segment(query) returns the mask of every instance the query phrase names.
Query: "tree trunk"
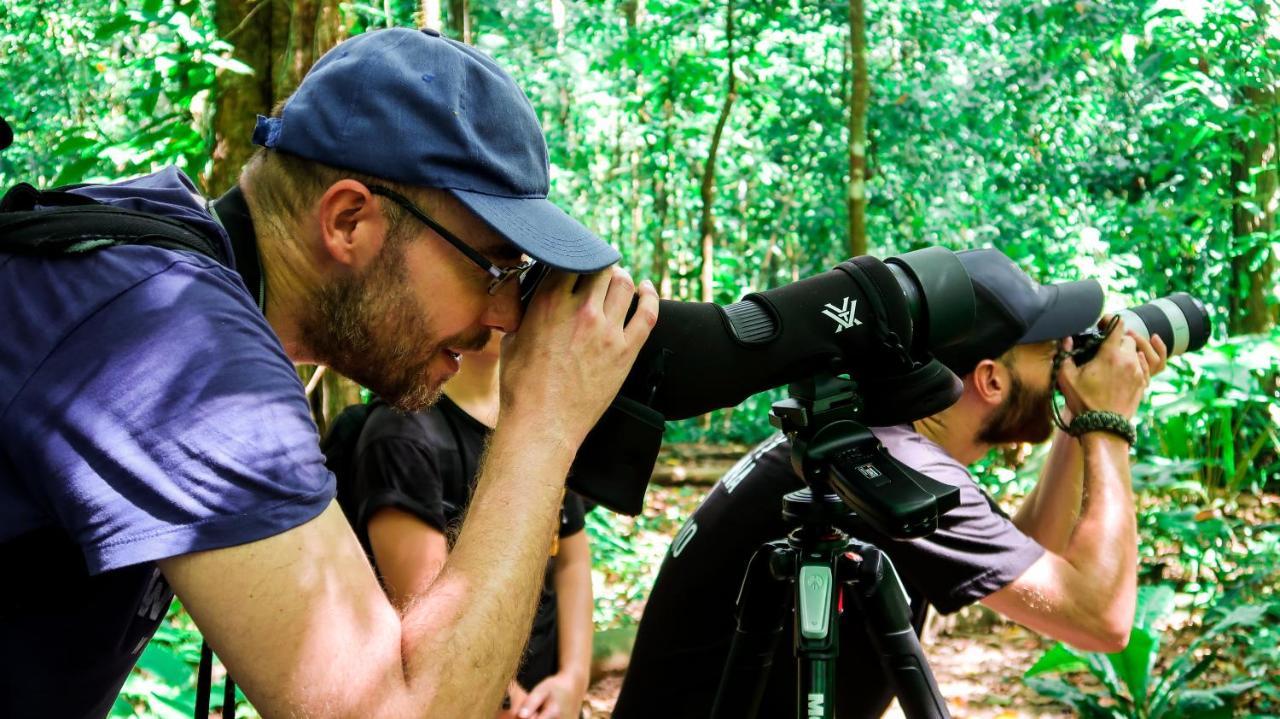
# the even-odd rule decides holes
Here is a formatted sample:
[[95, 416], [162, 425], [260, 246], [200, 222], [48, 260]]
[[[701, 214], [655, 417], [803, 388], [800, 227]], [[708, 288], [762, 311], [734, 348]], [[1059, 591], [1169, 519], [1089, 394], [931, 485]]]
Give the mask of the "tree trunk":
[[662, 155], [666, 160], [664, 164], [653, 168], [652, 177], [654, 184], [654, 207], [657, 228], [655, 233], [652, 266], [652, 276], [661, 297], [670, 298], [672, 291], [670, 264], [670, 252], [667, 247], [665, 234], [668, 227], [671, 210], [673, 190], [671, 180], [676, 160], [673, 151], [672, 135], [675, 130], [675, 100], [674, 95], [675, 77], [678, 60], [673, 59], [666, 85], [666, 93], [662, 103], [661, 116]]
[[[1280, 92], [1276, 78], [1268, 77], [1262, 87], [1248, 86], [1242, 89], [1241, 100], [1249, 120], [1245, 125], [1248, 131], [1236, 139], [1236, 157], [1231, 170], [1232, 192], [1236, 194], [1232, 212], [1233, 237], [1240, 250], [1233, 253], [1229, 327], [1230, 334], [1265, 332], [1277, 324], [1278, 308], [1268, 300], [1275, 285], [1277, 265], [1275, 254], [1280, 198]], [[1269, 9], [1266, 2], [1255, 2], [1257, 21], [1252, 33], [1257, 43], [1264, 43]]]
[[421, 18], [420, 27], [439, 29], [443, 26], [442, 19], [442, 8], [440, 0], [422, 0], [421, 5]]
[[222, 194], [235, 183], [243, 166], [255, 149], [250, 142], [257, 114], [270, 114], [274, 105], [291, 94], [315, 60], [344, 37], [345, 29], [340, 23], [339, 0], [295, 0], [292, 4], [271, 0], [224, 0], [216, 5], [215, 17], [219, 35], [234, 46], [233, 57], [253, 69], [251, 76], [219, 71], [213, 115], [214, 147], [210, 173], [205, 185], [213, 195]]
[[737, 94], [735, 69], [733, 0], [728, 0], [726, 14], [726, 38], [728, 63], [726, 95], [714, 130], [701, 184], [701, 198], [702, 202], [700, 224], [701, 249], [700, 298], [703, 302], [714, 302], [714, 251], [716, 231], [713, 209], [716, 175], [716, 158], [728, 118]]
[[279, 48], [273, 68], [273, 87], [276, 101], [286, 98], [294, 91], [312, 65], [329, 49], [338, 43], [345, 35], [345, 30], [340, 23], [340, 0], [294, 0], [291, 7], [284, 3], [275, 3], [275, 23], [273, 27], [273, 48]]
[[472, 35], [471, 18], [469, 10], [469, 0], [449, 0], [448, 24], [447, 29], [450, 36], [467, 44], [472, 44]]
[[848, 107], [849, 111], [849, 181], [847, 203], [849, 248], [853, 256], [865, 255], [868, 250], [867, 230], [866, 226], [867, 132], [866, 122], [869, 98], [869, 90], [865, 12], [863, 0], [849, 0], [850, 54], [853, 75]]
[[275, 101], [271, 80], [272, 55], [271, 50], [271, 0], [223, 0], [215, 5], [215, 19], [219, 35], [233, 45], [233, 57], [254, 69], [253, 74], [245, 75], [219, 71], [216, 83], [213, 116], [214, 139], [211, 168], [204, 186], [215, 196], [220, 195], [234, 185], [241, 169], [255, 149], [250, 141], [256, 115], [268, 113]]
[[[1266, 332], [1277, 323], [1277, 307], [1267, 301], [1275, 284], [1277, 264], [1273, 251], [1280, 209], [1280, 186], [1277, 169], [1280, 132], [1276, 119], [1278, 97], [1275, 88], [1262, 89], [1249, 87], [1243, 93], [1253, 132], [1236, 140], [1236, 158], [1232, 166], [1232, 191], [1236, 195], [1232, 213], [1233, 242], [1241, 249], [1231, 258], [1230, 334]], [[1242, 187], [1252, 191], [1241, 192]]]

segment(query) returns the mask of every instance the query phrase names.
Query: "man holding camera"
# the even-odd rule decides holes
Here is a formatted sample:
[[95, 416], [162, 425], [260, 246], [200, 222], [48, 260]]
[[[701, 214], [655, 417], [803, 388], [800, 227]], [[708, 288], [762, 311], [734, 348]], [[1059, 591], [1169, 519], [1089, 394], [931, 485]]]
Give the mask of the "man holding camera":
[[[1039, 483], [1011, 518], [977, 487], [965, 468], [997, 446], [1017, 442], [1043, 443], [1052, 433], [1053, 364], [1061, 340], [1093, 326], [1102, 310], [1102, 288], [1093, 280], [1040, 287], [996, 249], [958, 253], [974, 284], [978, 308], [971, 336], [939, 353], [939, 358], [963, 380], [963, 395], [951, 408], [908, 425], [872, 429], [892, 457], [933, 479], [960, 488], [960, 506], [940, 518], [937, 532], [915, 541], [894, 541], [853, 520], [847, 531], [878, 546], [892, 559], [908, 590], [914, 627], [920, 631], [928, 603], [946, 614], [978, 601], [1029, 628], [1087, 650], [1118, 651], [1126, 645], [1136, 601], [1136, 527], [1124, 423], [1073, 437], [1058, 431]], [[764, 542], [785, 536], [790, 528], [780, 517], [782, 496], [803, 486], [791, 465], [789, 443], [779, 434], [756, 448], [724, 476], [673, 541], [645, 610], [615, 717], [705, 717], [710, 713], [735, 626], [734, 607], [749, 558]], [[1066, 398], [1066, 421], [1088, 410], [1132, 418], [1151, 375], [1163, 369], [1167, 351], [1158, 336], [1149, 342], [1116, 326], [1092, 361], [1079, 368], [1068, 358], [1057, 373], [1057, 384]], [[891, 686], [856, 611], [847, 603], [841, 618], [836, 707], [840, 717], [879, 716], [892, 699]], [[789, 621], [777, 646], [759, 717], [795, 716], [796, 683]]]
[[[634, 317], [625, 317], [637, 289], [625, 272], [607, 269], [619, 255], [547, 201], [548, 169], [545, 144], [532, 109], [511, 79], [483, 54], [431, 32], [399, 29], [368, 33], [342, 43], [319, 61], [277, 117], [261, 119], [254, 140], [262, 146], [234, 190], [208, 207], [178, 170], [36, 198], [35, 206], [88, 201], [172, 220], [221, 249], [225, 261], [143, 243], [90, 249], [110, 237], [89, 238], [56, 257], [0, 252], [0, 563], [14, 588], [0, 603], [0, 716], [104, 716], [176, 592], [211, 645], [263, 716], [492, 716], [515, 669], [534, 611], [568, 468], [578, 445], [612, 398], [656, 319], [657, 295], [644, 283]], [[458, 541], [436, 580], [398, 611], [387, 599], [339, 508], [292, 361], [329, 364], [406, 410], [427, 405], [458, 366], [459, 352], [482, 346], [492, 330], [517, 330], [503, 351], [501, 410]], [[525, 255], [554, 267], [522, 314], [517, 287]]]

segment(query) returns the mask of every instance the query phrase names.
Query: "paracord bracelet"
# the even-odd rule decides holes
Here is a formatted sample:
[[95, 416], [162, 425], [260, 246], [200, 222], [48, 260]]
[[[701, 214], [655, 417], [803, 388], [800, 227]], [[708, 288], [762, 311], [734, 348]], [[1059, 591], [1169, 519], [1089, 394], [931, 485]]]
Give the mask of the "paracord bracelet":
[[1082, 413], [1073, 419], [1066, 431], [1070, 435], [1077, 438], [1088, 432], [1101, 431], [1109, 433], [1122, 438], [1131, 446], [1136, 442], [1136, 432], [1130, 423], [1122, 415], [1110, 411], [1090, 410]]

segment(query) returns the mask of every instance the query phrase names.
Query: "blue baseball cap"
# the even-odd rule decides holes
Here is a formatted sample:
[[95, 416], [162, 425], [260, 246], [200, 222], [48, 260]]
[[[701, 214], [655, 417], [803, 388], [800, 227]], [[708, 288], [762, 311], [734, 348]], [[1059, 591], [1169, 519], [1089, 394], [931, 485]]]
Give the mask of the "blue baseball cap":
[[512, 78], [490, 58], [472, 47], [441, 36], [436, 29], [391, 28], [364, 33], [340, 43], [315, 63], [276, 119], [259, 116], [253, 136], [253, 143], [313, 161], [413, 186], [445, 189], [507, 240], [538, 261], [569, 272], [598, 271], [618, 261], [620, 253], [546, 199], [549, 191], [549, 165], [545, 140], [531, 104]]

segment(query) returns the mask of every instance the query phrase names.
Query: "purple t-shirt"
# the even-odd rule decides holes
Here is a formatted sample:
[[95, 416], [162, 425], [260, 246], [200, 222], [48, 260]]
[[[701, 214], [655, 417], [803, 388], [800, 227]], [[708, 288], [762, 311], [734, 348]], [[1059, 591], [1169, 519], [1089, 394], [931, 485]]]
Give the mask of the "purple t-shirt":
[[[118, 246], [77, 255], [48, 258], [0, 253], [0, 549], [0, 558], [11, 586], [44, 587], [0, 606], [0, 716], [101, 716], [107, 712], [122, 682], [168, 605], [171, 594], [154, 564], [157, 559], [250, 542], [283, 532], [316, 517], [334, 498], [333, 477], [325, 468], [298, 375], [237, 273], [208, 257], [144, 246]], [[171, 167], [148, 177], [78, 191], [102, 202], [183, 220], [228, 247], [230, 242], [186, 177]]]

